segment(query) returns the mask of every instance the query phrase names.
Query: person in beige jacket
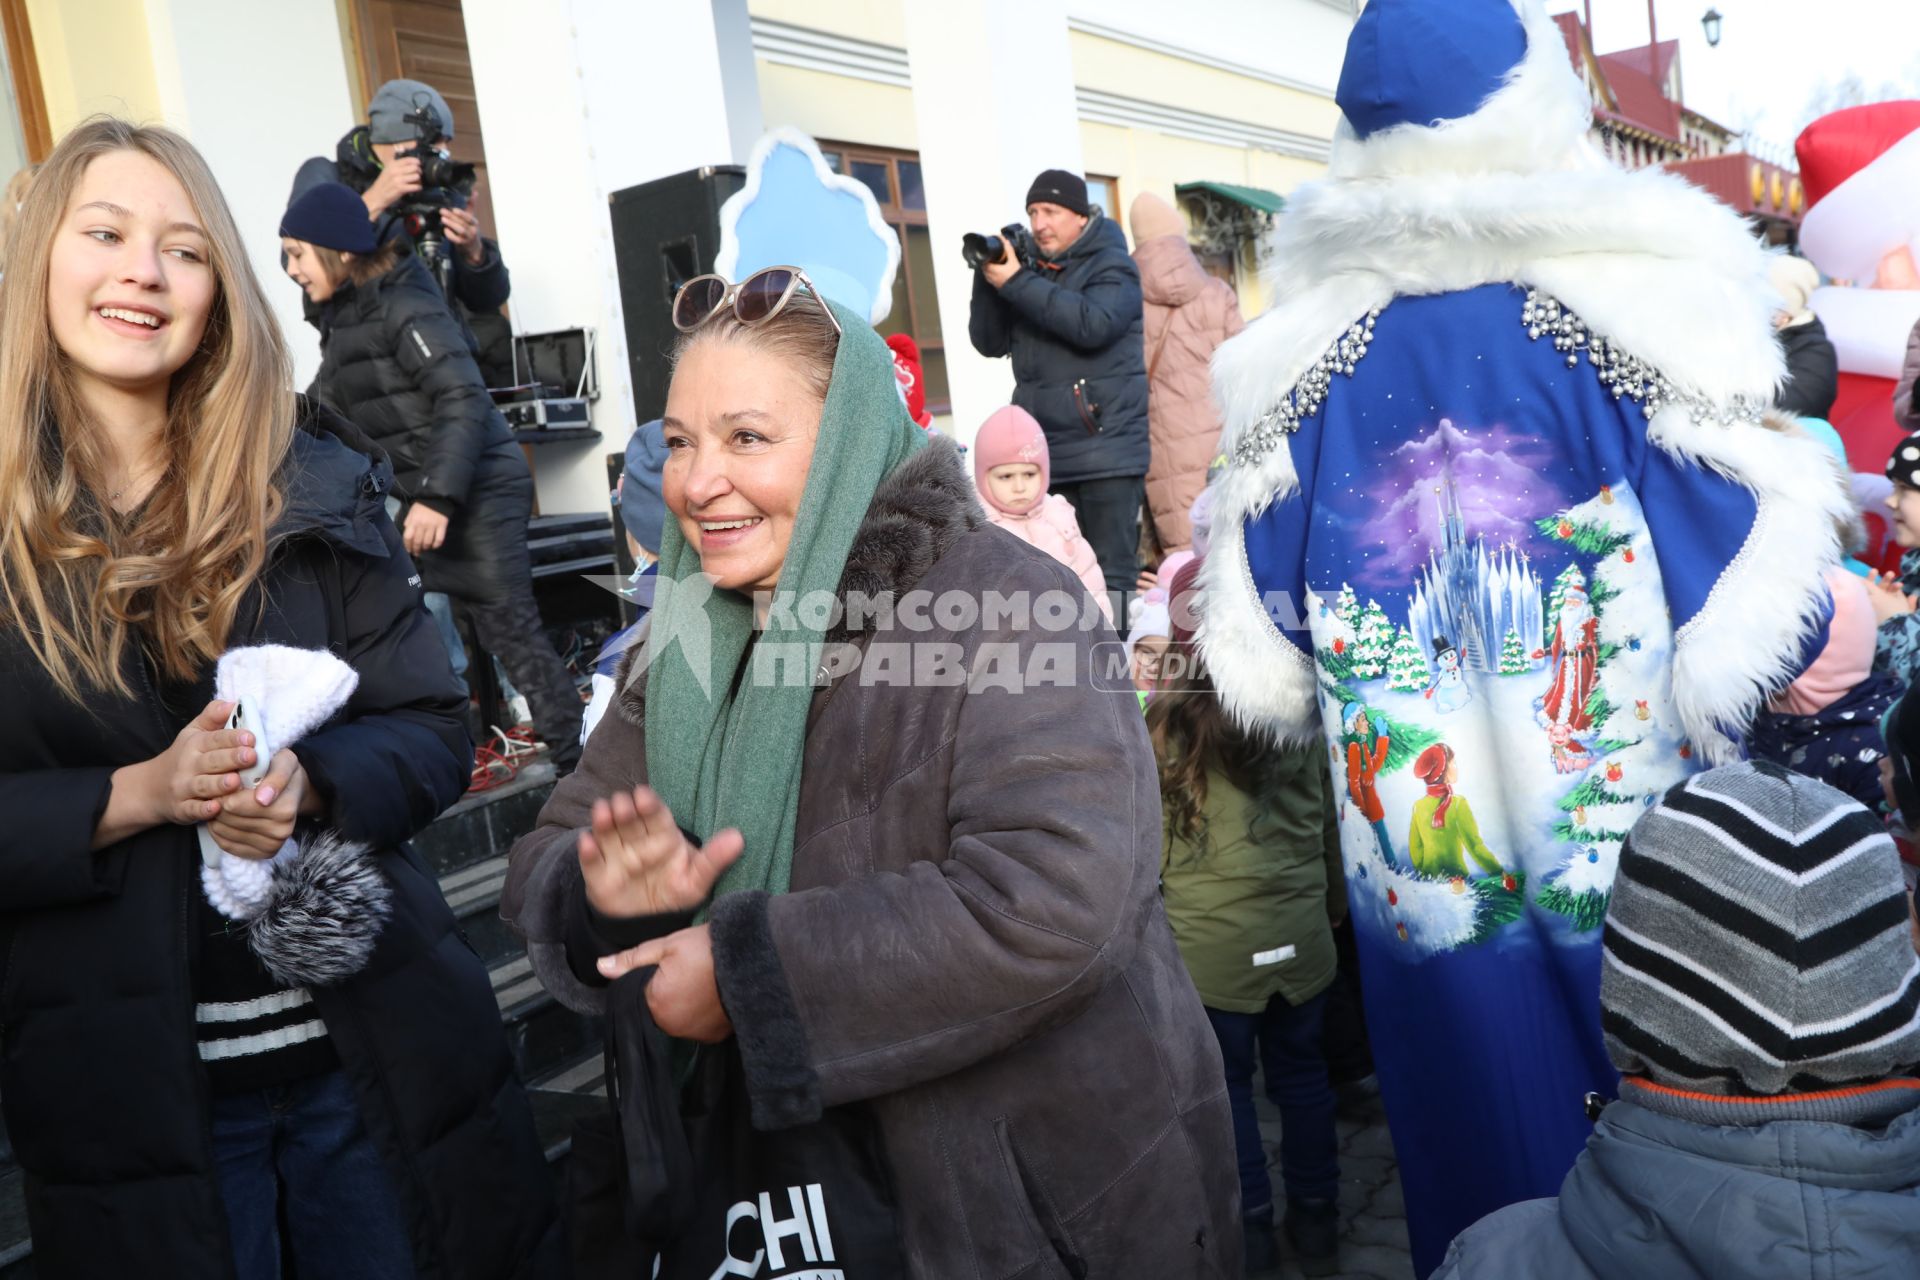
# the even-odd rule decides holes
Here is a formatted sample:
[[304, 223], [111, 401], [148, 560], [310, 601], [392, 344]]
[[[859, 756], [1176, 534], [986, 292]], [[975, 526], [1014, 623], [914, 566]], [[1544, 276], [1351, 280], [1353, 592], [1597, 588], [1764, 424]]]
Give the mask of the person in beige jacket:
[[1215, 348], [1244, 327], [1233, 288], [1224, 281], [1208, 275], [1187, 243], [1185, 221], [1170, 204], [1149, 192], [1132, 201], [1129, 218], [1144, 297], [1144, 339], [1149, 381], [1149, 423], [1152, 454], [1146, 482], [1147, 501], [1162, 550], [1165, 555], [1191, 547], [1189, 509], [1204, 487], [1209, 465], [1216, 453], [1222, 422], [1211, 392], [1210, 362]]

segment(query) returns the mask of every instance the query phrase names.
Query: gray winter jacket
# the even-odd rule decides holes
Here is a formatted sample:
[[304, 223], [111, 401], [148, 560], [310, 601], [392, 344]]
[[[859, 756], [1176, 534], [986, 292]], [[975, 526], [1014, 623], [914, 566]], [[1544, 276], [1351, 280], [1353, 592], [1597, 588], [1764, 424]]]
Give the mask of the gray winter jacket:
[[1920, 1275], [1920, 1104], [1880, 1131], [1809, 1120], [1712, 1127], [1666, 1115], [1625, 1100], [1607, 1105], [1585, 1150], [1563, 1184], [1560, 1196], [1512, 1205], [1481, 1220], [1455, 1240], [1435, 1280], [1909, 1280]]
[[[1074, 678], [1012, 689], [895, 681], [868, 664], [815, 691], [806, 739], [789, 893], [736, 893], [714, 903], [710, 930], [719, 991], [739, 1041], [757, 1124], [771, 1129], [812, 1119], [825, 1107], [866, 1104], [877, 1121], [895, 1186], [911, 1280], [1195, 1280], [1241, 1274], [1234, 1148], [1218, 1048], [1176, 948], [1156, 891], [1162, 824], [1154, 759], [1129, 685], [1088, 679], [1095, 658], [1118, 644], [1067, 567], [985, 520], [955, 449], [938, 441], [903, 462], [876, 493], [848, 560], [842, 591], [1019, 596], [1061, 593], [1081, 605], [1080, 622], [1052, 632], [994, 617], [940, 626], [947, 609], [903, 607], [852, 638], [873, 662], [890, 645], [952, 643], [972, 672], [982, 651], [1009, 659], [999, 670], [1033, 672], [1044, 657]], [[625, 685], [590, 739], [579, 770], [557, 786], [534, 831], [514, 847], [502, 912], [527, 936], [536, 972], [562, 1000], [591, 1009], [597, 1000], [563, 950], [581, 889], [576, 845], [593, 800], [645, 781], [644, 680]]]

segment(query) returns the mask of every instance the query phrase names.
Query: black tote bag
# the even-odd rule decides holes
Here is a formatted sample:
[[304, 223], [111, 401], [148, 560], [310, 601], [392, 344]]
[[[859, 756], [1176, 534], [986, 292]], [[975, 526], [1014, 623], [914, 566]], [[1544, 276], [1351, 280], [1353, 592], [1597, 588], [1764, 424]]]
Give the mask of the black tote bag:
[[582, 1280], [705, 1280], [734, 1276], [759, 1280], [897, 1280], [905, 1275], [891, 1183], [873, 1119], [862, 1104], [831, 1108], [815, 1123], [765, 1133], [752, 1127], [742, 1062], [735, 1041], [698, 1048], [685, 1084], [676, 1087], [672, 1043], [654, 1024], [643, 994], [651, 969], [624, 976], [609, 989], [606, 1030], [610, 1113], [577, 1127], [570, 1179], [576, 1275]]

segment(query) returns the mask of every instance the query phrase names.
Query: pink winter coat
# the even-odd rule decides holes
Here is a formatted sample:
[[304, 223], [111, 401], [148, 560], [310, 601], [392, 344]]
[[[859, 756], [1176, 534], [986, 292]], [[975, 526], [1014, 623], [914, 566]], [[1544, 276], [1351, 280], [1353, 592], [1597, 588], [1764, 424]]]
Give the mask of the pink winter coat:
[[1133, 255], [1140, 273], [1144, 300], [1144, 353], [1150, 367], [1149, 420], [1152, 455], [1146, 481], [1147, 500], [1162, 547], [1168, 552], [1190, 547], [1189, 509], [1205, 485], [1207, 470], [1217, 451], [1222, 422], [1211, 394], [1210, 362], [1215, 348], [1244, 327], [1234, 291], [1227, 283], [1206, 274], [1182, 235], [1161, 235], [1140, 242]]
[[[1050, 476], [1050, 459], [1043, 430], [1029, 412], [1011, 404], [990, 415], [977, 434], [973, 450], [976, 487], [989, 520], [1066, 564], [1091, 591], [1110, 625], [1113, 619], [1104, 577], [1090, 544], [1079, 531], [1075, 509], [1065, 497], [1045, 492]], [[988, 475], [995, 467], [1022, 462], [1039, 467], [1039, 500], [1024, 510], [1013, 510], [994, 497]]]

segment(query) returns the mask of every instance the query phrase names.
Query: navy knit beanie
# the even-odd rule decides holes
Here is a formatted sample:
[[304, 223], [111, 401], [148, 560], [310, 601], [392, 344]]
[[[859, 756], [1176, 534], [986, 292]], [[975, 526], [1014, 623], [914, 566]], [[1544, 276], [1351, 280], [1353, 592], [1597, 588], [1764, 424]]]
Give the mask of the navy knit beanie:
[[324, 183], [309, 189], [294, 199], [283, 216], [279, 231], [281, 235], [335, 251], [365, 254], [373, 252], [378, 244], [365, 202], [348, 187], [339, 183]]
[[1089, 216], [1090, 206], [1086, 182], [1080, 176], [1061, 169], [1049, 169], [1041, 173], [1033, 181], [1025, 198], [1027, 207], [1039, 202], [1052, 203], [1082, 216]]

